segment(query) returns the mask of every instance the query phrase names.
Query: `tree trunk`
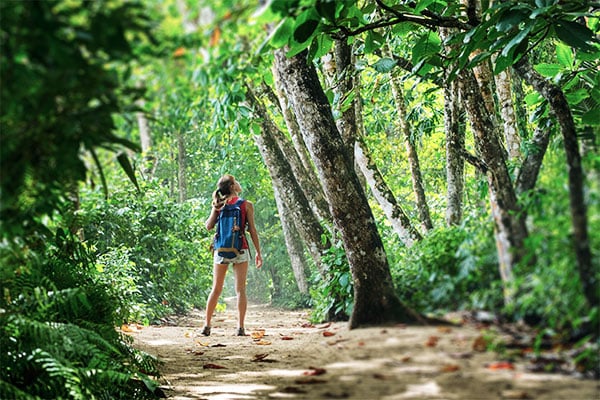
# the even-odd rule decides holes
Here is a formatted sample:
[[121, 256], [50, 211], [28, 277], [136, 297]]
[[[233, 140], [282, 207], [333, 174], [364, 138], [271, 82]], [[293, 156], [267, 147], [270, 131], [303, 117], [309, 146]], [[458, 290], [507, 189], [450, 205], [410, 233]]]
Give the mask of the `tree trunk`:
[[[403, 136], [410, 168], [413, 191], [415, 195], [418, 213], [421, 224], [424, 231], [428, 231], [434, 228], [431, 220], [429, 208], [427, 202], [417, 150], [411, 137], [411, 130], [406, 120], [407, 116], [406, 107], [401, 84], [397, 76], [392, 74], [390, 82], [397, 112], [396, 121], [399, 127], [401, 136]], [[388, 48], [387, 52], [390, 57], [394, 57]]]
[[394, 230], [398, 235], [405, 246], [410, 247], [417, 241], [422, 239], [420, 233], [414, 228], [405, 212], [397, 201], [392, 191], [388, 186], [372, 158], [366, 145], [361, 138], [356, 142], [355, 149], [355, 160], [375, 198], [381, 207]]
[[[520, 165], [522, 161], [521, 148], [521, 140], [519, 135], [517, 119], [513, 101], [510, 69], [506, 69], [499, 74], [495, 76], [496, 90], [498, 100], [500, 108], [500, 113], [503, 124], [504, 139], [506, 144], [509, 160], [516, 166]], [[515, 177], [518, 173], [515, 170]]]
[[448, 226], [459, 225], [462, 219], [464, 185], [465, 181], [464, 172], [464, 161], [462, 154], [465, 149], [465, 136], [463, 131], [460, 126], [459, 96], [456, 80], [448, 83], [444, 88], [444, 112], [446, 147], [447, 204], [446, 209], [446, 223]]
[[347, 98], [354, 95], [353, 88], [354, 65], [352, 53], [352, 46], [348, 44], [346, 40], [338, 40], [335, 40], [334, 52], [335, 70], [337, 77], [336, 83], [333, 88], [338, 98], [337, 106], [340, 115], [336, 122], [337, 127], [346, 146], [347, 152], [353, 160], [354, 154], [354, 146], [357, 136], [355, 113], [354, 105], [355, 99], [348, 103]]
[[566, 98], [562, 90], [557, 86], [545, 80], [540, 74], [532, 69], [525, 56], [514, 67], [524, 80], [538, 91], [548, 102], [559, 124], [563, 140], [566, 155], [569, 181], [569, 190], [574, 246], [577, 260], [579, 273], [583, 288], [584, 294], [590, 306], [596, 306], [600, 301], [600, 295], [597, 289], [598, 284], [592, 262], [587, 223], [587, 209], [584, 196], [584, 175], [582, 167], [575, 124]]
[[187, 199], [187, 192], [186, 169], [186, 152], [185, 139], [183, 134], [179, 129], [177, 132], [178, 156], [177, 155], [178, 175], [178, 199], [179, 203], [184, 203]]
[[495, 121], [489, 113], [483, 100], [481, 91], [473, 74], [470, 70], [464, 70], [459, 73], [459, 85], [461, 93], [472, 126], [476, 146], [482, 158], [488, 169], [486, 173], [489, 187], [491, 211], [495, 222], [496, 242], [499, 258], [500, 274], [504, 284], [504, 297], [507, 304], [512, 302], [513, 268], [524, 258], [526, 251], [524, 244], [528, 234], [523, 213], [521, 211], [512, 184], [506, 163], [505, 152], [498, 139]]
[[[321, 254], [331, 245], [322, 242], [323, 228], [313, 212], [305, 195], [294, 175], [288, 162], [273, 136], [273, 131], [278, 130], [269, 118], [263, 105], [258, 101], [250, 88], [248, 88], [247, 97], [260, 119], [263, 134], [255, 136], [255, 141], [270, 174], [273, 184], [277, 189], [281, 197], [287, 203], [287, 212], [304, 241], [311, 256], [321, 272], [323, 271], [321, 263]], [[286, 211], [280, 209], [281, 214]]]
[[280, 189], [281, 182], [273, 180], [274, 195], [281, 223], [287, 251], [290, 258], [291, 266], [299, 292], [303, 294], [308, 294], [308, 284], [307, 277], [309, 269], [308, 265], [304, 256], [303, 246], [301, 237], [292, 219], [288, 204], [285, 199], [281, 196]]
[[385, 251], [366, 197], [340, 134], [335, 124], [328, 101], [321, 86], [313, 64], [307, 62], [306, 51], [290, 58], [285, 57], [286, 48], [275, 51], [275, 65], [283, 79], [281, 83], [294, 111], [303, 137], [324, 187], [335, 226], [340, 232], [352, 273], [354, 286], [354, 306], [349, 328], [356, 328], [361, 326], [394, 322], [413, 322], [419, 320], [419, 316], [403, 304], [395, 294]]
[[155, 156], [151, 154], [152, 144], [152, 140], [151, 133], [148, 121], [144, 112], [137, 112], [136, 117], [138, 124], [143, 161], [142, 172], [146, 180], [152, 180], [156, 167], [156, 160]]
[[[310, 169], [306, 169], [299, 155], [290, 139], [279, 129], [275, 127], [270, 131], [289, 164], [296, 179], [308, 200], [311, 207], [316, 216], [322, 221], [331, 222], [331, 218], [323, 190], [319, 183], [313, 166], [309, 163]], [[266, 109], [261, 103], [260, 107], [265, 116], [269, 117]], [[297, 125], [294, 120], [293, 128], [297, 129]], [[268, 89], [266, 88], [261, 88], [261, 92]], [[283, 96], [283, 93], [279, 92], [278, 95]], [[287, 100], [281, 100], [283, 103]]]
[[519, 173], [516, 180], [516, 193], [521, 194], [533, 189], [537, 180], [544, 155], [545, 155], [549, 142], [550, 136], [550, 120], [539, 121], [531, 140], [527, 147], [527, 151], [526, 156], [519, 170]]

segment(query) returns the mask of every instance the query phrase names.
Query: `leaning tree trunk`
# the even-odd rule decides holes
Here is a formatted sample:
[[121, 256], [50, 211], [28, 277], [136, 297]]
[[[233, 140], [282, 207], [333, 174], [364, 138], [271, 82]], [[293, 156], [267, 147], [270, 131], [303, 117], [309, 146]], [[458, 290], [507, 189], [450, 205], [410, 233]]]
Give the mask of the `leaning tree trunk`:
[[518, 173], [516, 180], [516, 190], [519, 195], [533, 189], [536, 183], [542, 163], [543, 158], [546, 152], [549, 143], [551, 128], [551, 122], [547, 118], [539, 122], [527, 147], [527, 152]]
[[[428, 231], [434, 228], [431, 220], [429, 208], [426, 197], [418, 155], [414, 141], [411, 137], [411, 130], [406, 120], [407, 116], [405, 101], [401, 85], [397, 76], [392, 73], [390, 82], [397, 112], [396, 121], [399, 126], [401, 135], [403, 136], [410, 170], [413, 189], [415, 195], [418, 212], [423, 231]], [[393, 57], [392, 52], [388, 50], [389, 57]]]
[[[319, 183], [313, 166], [309, 164], [310, 169], [307, 169], [291, 140], [279, 129], [275, 128], [270, 131], [275, 139], [285, 158], [287, 160], [294, 175], [309, 202], [314, 213], [322, 221], [331, 222], [331, 218], [323, 190]], [[276, 98], [274, 105], [283, 112], [282, 107], [277, 107], [278, 104], [287, 102], [287, 100]], [[268, 118], [268, 114], [266, 108], [260, 103], [259, 105], [262, 113]], [[272, 92], [266, 84], [260, 90], [259, 96], [268, 90]], [[286, 124], [289, 129], [298, 129], [294, 119], [294, 123]], [[277, 95], [284, 97], [284, 94], [279, 91]]]
[[364, 191], [356, 174], [344, 143], [334, 121], [330, 106], [321, 86], [313, 64], [307, 62], [307, 51], [290, 58], [285, 56], [286, 48], [275, 51], [275, 65], [283, 79], [281, 83], [289, 99], [297, 119], [302, 135], [317, 169], [320, 179], [323, 184], [335, 226], [340, 232], [352, 273], [354, 286], [354, 306], [349, 328], [356, 328], [361, 326], [393, 322], [413, 322], [419, 320], [419, 316], [403, 304], [395, 294], [386, 254]]
[[247, 97], [260, 119], [263, 134], [255, 136], [255, 141], [269, 171], [273, 184], [277, 187], [281, 197], [286, 200], [288, 214], [295, 225], [317, 267], [322, 273], [321, 254], [331, 245], [322, 241], [324, 231], [322, 226], [310, 207], [309, 202], [297, 181], [288, 162], [273, 136], [273, 131], [278, 129], [269, 118], [263, 105], [258, 101], [250, 88], [247, 89]]
[[410, 247], [416, 242], [422, 239], [420, 234], [411, 223], [409, 218], [397, 201], [392, 191], [388, 186], [374, 161], [366, 144], [362, 138], [355, 143], [355, 160], [360, 170], [366, 179], [367, 184], [376, 200], [381, 207], [392, 227], [406, 247]]
[[459, 73], [459, 85], [461, 93], [472, 127], [476, 146], [487, 168], [487, 175], [490, 197], [490, 204], [495, 224], [497, 249], [498, 249], [500, 272], [504, 285], [504, 297], [507, 304], [512, 302], [513, 278], [513, 268], [526, 256], [525, 241], [528, 235], [524, 217], [518, 204], [506, 163], [505, 152], [498, 139], [495, 119], [491, 117], [482, 98], [481, 91], [472, 71], [464, 70]]
[[567, 162], [569, 181], [569, 192], [573, 234], [573, 238], [579, 273], [585, 296], [590, 306], [597, 305], [600, 301], [600, 295], [597, 289], [598, 284], [592, 261], [587, 224], [587, 209], [584, 196], [584, 177], [579, 150], [576, 127], [566, 98], [561, 88], [544, 79], [540, 74], [532, 69], [525, 56], [513, 66], [525, 81], [536, 89], [548, 102], [559, 124], [563, 139]]
[[301, 237], [292, 219], [288, 204], [281, 194], [280, 186], [282, 182], [273, 180], [273, 184], [274, 194], [281, 224], [287, 251], [290, 258], [291, 266], [299, 292], [303, 294], [308, 294], [309, 288], [307, 277], [309, 272], [309, 267], [304, 256], [304, 250]]
[[[521, 141], [518, 130], [517, 118], [512, 93], [512, 77], [509, 68], [495, 76], [496, 90], [503, 126], [504, 139], [506, 144], [509, 160], [516, 166], [520, 165], [522, 160], [521, 147]], [[515, 176], [519, 173], [516, 171]]]
[[338, 94], [338, 107], [340, 115], [336, 122], [337, 127], [346, 146], [347, 152], [353, 159], [354, 146], [358, 133], [356, 127], [356, 118], [354, 104], [356, 97], [349, 103], [346, 98], [353, 95], [353, 86], [354, 66], [352, 52], [352, 46], [348, 44], [345, 39], [336, 39], [333, 52], [335, 61], [336, 83], [333, 88], [334, 93]]

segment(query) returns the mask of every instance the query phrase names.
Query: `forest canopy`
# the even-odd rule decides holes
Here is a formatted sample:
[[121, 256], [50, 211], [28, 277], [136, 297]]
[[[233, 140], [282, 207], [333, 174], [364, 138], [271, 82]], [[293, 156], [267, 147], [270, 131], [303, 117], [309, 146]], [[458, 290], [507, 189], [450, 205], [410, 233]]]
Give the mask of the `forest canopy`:
[[348, 320], [352, 328], [394, 322], [418, 323], [456, 310], [487, 310], [506, 320], [524, 322], [557, 339], [591, 342], [589, 365], [597, 365], [600, 244], [600, 157], [598, 151], [600, 115], [599, 8], [591, 1], [532, 0], [512, 2], [422, 0], [413, 2], [297, 0], [276, 1], [108, 0], [50, 0], [37, 2], [5, 1], [0, 4], [1, 77], [0, 116], [1, 219], [0, 398], [49, 397], [153, 398], [156, 394], [157, 359], [136, 350], [113, 327], [126, 323], [153, 324], [168, 316], [203, 307], [211, 285], [211, 234], [204, 227], [216, 181], [227, 172], [242, 182], [243, 196], [254, 203], [265, 267], [250, 271], [247, 288], [251, 301], [290, 308], [310, 308], [313, 321]]

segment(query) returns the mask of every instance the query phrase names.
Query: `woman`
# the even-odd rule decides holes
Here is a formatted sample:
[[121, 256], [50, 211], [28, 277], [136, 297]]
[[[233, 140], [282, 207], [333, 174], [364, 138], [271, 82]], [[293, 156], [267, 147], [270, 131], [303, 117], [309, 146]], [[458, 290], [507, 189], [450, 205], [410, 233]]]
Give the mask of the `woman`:
[[[232, 262], [235, 275], [235, 287], [237, 299], [238, 319], [237, 336], [245, 336], [244, 321], [247, 307], [246, 284], [249, 256], [249, 247], [245, 237], [242, 241], [242, 252], [233, 258], [225, 258], [219, 255], [217, 251], [214, 252], [213, 269], [213, 283], [212, 290], [207, 300], [205, 325], [202, 331], [202, 335], [209, 336], [211, 332], [211, 319], [222, 291], [228, 267]], [[213, 194], [212, 211], [205, 224], [206, 228], [210, 230], [214, 228], [217, 222], [220, 211], [227, 204], [234, 204], [239, 200], [239, 195], [242, 191], [241, 185], [230, 175], [224, 175], [218, 180], [217, 189]], [[253, 204], [245, 199], [240, 206], [242, 213], [242, 223], [249, 233], [256, 251], [255, 260], [257, 269], [262, 266], [262, 259], [258, 235], [255, 224]]]

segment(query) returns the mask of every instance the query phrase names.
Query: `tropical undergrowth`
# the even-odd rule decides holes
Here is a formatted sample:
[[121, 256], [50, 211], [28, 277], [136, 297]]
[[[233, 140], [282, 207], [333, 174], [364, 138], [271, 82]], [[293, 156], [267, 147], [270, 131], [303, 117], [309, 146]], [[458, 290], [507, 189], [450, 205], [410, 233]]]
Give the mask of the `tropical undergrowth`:
[[158, 361], [153, 357], [132, 347], [130, 339], [116, 330], [121, 294], [101, 279], [96, 267], [96, 258], [92, 251], [69, 230], [63, 227], [50, 227], [41, 223], [28, 227], [26, 234], [3, 240], [0, 246], [2, 296], [0, 306], [0, 399], [59, 398], [82, 399], [148, 399], [155, 398]]

